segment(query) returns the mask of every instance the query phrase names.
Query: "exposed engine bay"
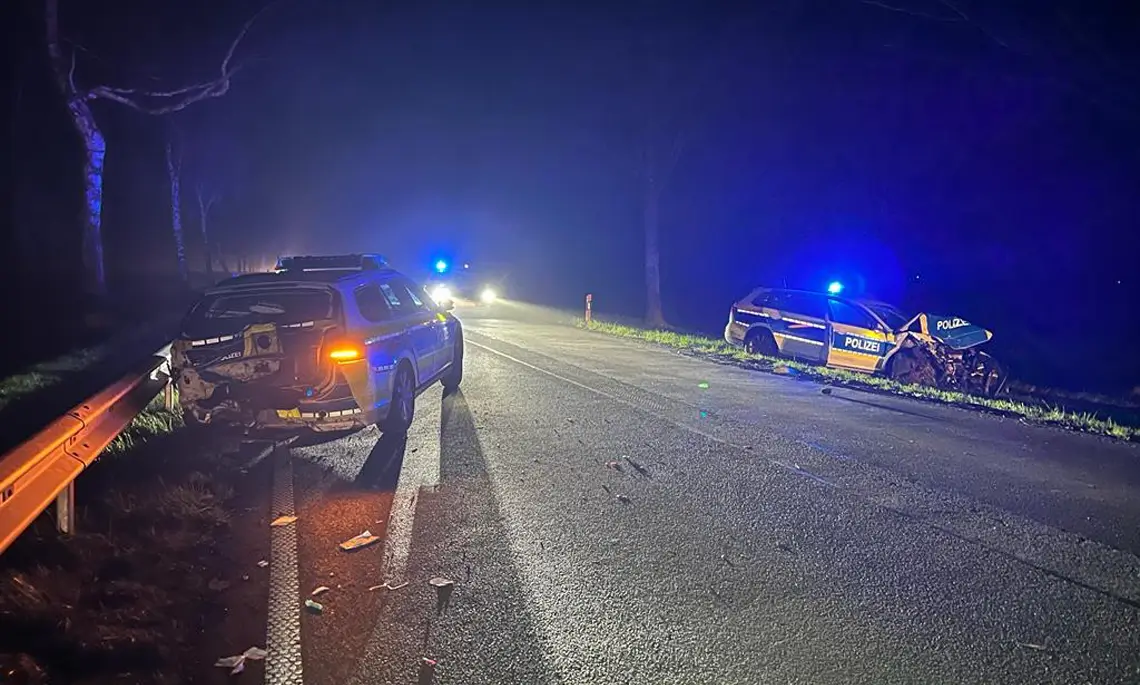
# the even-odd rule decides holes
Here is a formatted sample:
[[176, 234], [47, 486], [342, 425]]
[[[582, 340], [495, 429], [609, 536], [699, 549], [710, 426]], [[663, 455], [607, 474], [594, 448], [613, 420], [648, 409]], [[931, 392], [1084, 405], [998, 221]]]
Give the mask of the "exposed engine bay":
[[897, 350], [889, 361], [886, 369], [890, 378], [906, 383], [911, 383], [991, 397], [1004, 391], [1008, 378], [1006, 372], [992, 356], [976, 348], [992, 338], [991, 332], [955, 317], [941, 317], [920, 313], [897, 333], [896, 342]]

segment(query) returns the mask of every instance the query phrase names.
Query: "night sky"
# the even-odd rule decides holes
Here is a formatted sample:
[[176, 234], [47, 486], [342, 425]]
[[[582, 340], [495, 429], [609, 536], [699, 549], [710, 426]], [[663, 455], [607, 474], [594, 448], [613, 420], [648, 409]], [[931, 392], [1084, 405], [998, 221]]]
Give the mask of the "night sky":
[[[673, 323], [718, 332], [730, 302], [760, 283], [818, 288], [834, 277], [908, 308], [965, 316], [997, 332], [992, 350], [1029, 380], [1120, 391], [1140, 384], [1140, 364], [1135, 355], [1140, 211], [1140, 22], [1122, 3], [809, 0], [774, 2], [319, 2], [282, 1], [260, 19], [238, 52], [243, 69], [229, 94], [160, 120], [100, 101], [94, 108], [109, 140], [105, 226], [109, 269], [116, 287], [175, 271], [162, 145], [172, 126], [186, 143], [186, 184], [202, 182], [224, 190], [211, 224], [226, 251], [267, 259], [286, 252], [380, 251], [414, 274], [442, 255], [508, 271], [515, 296], [568, 306], [592, 290], [598, 307], [638, 313], [643, 307], [640, 160], [644, 140], [686, 143], [662, 197], [662, 275], [666, 314]], [[4, 187], [6, 252], [66, 278], [79, 261], [80, 151], [44, 57], [40, 2], [12, 0], [1, 10], [11, 81]], [[212, 77], [230, 40], [258, 2], [61, 1], [62, 31], [79, 50], [77, 80], [154, 88]], [[186, 198], [187, 231], [197, 228], [193, 199]]]

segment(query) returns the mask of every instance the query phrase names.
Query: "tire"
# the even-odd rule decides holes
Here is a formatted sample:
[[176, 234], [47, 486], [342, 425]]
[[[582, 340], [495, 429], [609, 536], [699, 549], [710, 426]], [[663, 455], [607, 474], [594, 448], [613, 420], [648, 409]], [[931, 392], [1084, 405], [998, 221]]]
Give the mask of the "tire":
[[446, 393], [452, 393], [458, 389], [463, 377], [464, 355], [464, 342], [461, 329], [457, 334], [454, 345], [453, 360], [449, 369], [442, 377], [441, 382]]
[[779, 351], [774, 338], [769, 330], [764, 329], [753, 331], [748, 333], [745, 339], [744, 344], [745, 350], [751, 354], [756, 354], [773, 357], [779, 356]]
[[414, 375], [409, 365], [405, 362], [399, 365], [394, 383], [388, 413], [380, 427], [382, 432], [403, 435], [409, 430], [415, 413], [415, 382]]

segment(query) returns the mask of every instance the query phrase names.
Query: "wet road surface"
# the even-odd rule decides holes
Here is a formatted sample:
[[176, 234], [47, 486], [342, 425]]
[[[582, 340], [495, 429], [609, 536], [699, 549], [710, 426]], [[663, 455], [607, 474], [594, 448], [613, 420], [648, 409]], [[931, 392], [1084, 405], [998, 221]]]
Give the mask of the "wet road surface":
[[[664, 350], [566, 327], [530, 308], [504, 303], [486, 310], [460, 310], [468, 340], [463, 389], [445, 398], [437, 385], [419, 397], [414, 427], [404, 441], [369, 431], [296, 443], [274, 455], [279, 501], [287, 478], [298, 522], [287, 534], [275, 528], [273, 564], [297, 567], [295, 588], [270, 587], [269, 643], [283, 646], [267, 665], [268, 683], [1111, 683], [1140, 681], [1140, 460], [1140, 448], [954, 409], [841, 389], [823, 396], [816, 385], [693, 359]], [[366, 529], [381, 539], [353, 553], [336, 545]], [[326, 586], [319, 614], [301, 606], [317, 586]]]

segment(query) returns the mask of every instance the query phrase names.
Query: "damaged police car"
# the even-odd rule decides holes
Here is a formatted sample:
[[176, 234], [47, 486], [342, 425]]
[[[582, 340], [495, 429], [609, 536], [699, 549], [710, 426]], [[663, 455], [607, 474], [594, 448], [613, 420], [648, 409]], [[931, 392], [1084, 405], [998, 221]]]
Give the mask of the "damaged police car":
[[914, 383], [990, 396], [1001, 393], [1008, 376], [991, 356], [976, 348], [992, 338], [992, 332], [957, 317], [945, 317], [922, 313], [909, 318], [887, 303], [846, 298], [820, 293], [785, 289], [757, 288], [732, 306], [724, 336], [729, 343], [745, 347], [752, 353], [795, 358], [838, 368], [882, 374], [905, 383]]
[[172, 346], [172, 365], [185, 418], [189, 424], [218, 423], [254, 428], [309, 428], [315, 430], [343, 430], [377, 423], [385, 431], [405, 433], [413, 418], [416, 395], [438, 379], [448, 391], [458, 388], [463, 372], [463, 334], [460, 322], [451, 313], [451, 303], [436, 304], [416, 283], [390, 267], [380, 255], [358, 254], [341, 256], [280, 258], [275, 272], [247, 274], [228, 279], [205, 293], [189, 311]]

